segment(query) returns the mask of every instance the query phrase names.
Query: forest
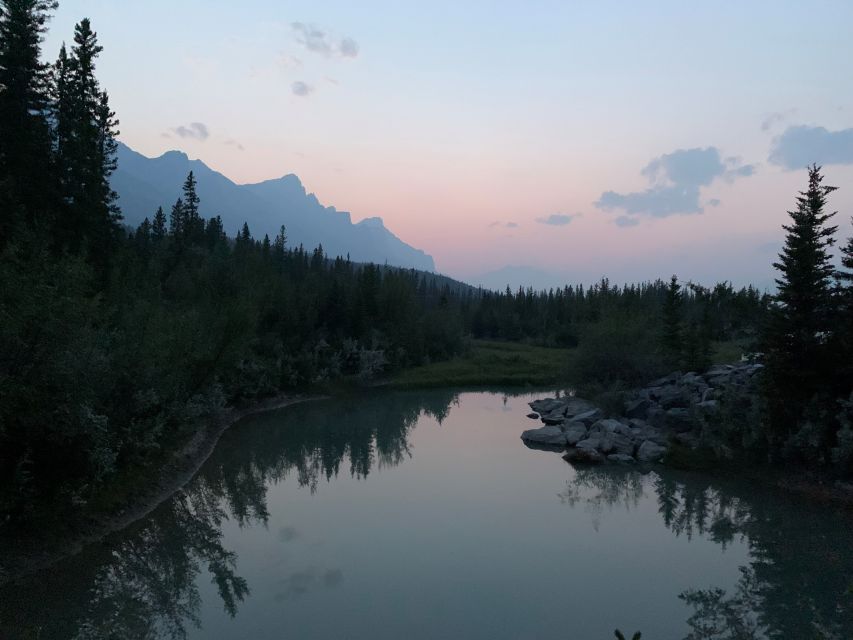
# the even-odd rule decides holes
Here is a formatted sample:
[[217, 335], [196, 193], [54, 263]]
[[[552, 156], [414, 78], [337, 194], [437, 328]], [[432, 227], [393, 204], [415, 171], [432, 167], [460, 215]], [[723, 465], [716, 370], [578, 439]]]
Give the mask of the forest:
[[[837, 236], [825, 203], [833, 188], [822, 185], [821, 169], [814, 165], [785, 227], [786, 243], [778, 263], [778, 290], [772, 294], [722, 283], [710, 288], [673, 279], [617, 287], [606, 279], [587, 287], [576, 285], [548, 291], [486, 291], [413, 270], [357, 263], [291, 242], [284, 227], [275, 238], [255, 238], [246, 224], [230, 236], [209, 204], [200, 200], [192, 172], [185, 179], [180, 200], [163, 204], [136, 229], [125, 226], [109, 179], [116, 166], [117, 118], [95, 72], [102, 48], [88, 19], [81, 20], [53, 63], [43, 62], [41, 44], [56, 3], [50, 0], [4, 0], [0, 5], [0, 508], [7, 521], [24, 520], [44, 503], [60, 512], [79, 509], [123, 470], [148, 468], [224, 407], [338, 380], [364, 385], [405, 368], [463, 355], [477, 338], [577, 349], [576, 370], [569, 377], [595, 380], [602, 385], [639, 384], [667, 371], [705, 369], [711, 362], [711, 343], [735, 340], [765, 357], [766, 369], [755, 454], [779, 464], [812, 465], [848, 474], [853, 460], [853, 425], [838, 403], [850, 397], [853, 366], [853, 239], [845, 240], [837, 266], [831, 250]], [[786, 457], [788, 442], [800, 438], [814, 443], [812, 458]]]

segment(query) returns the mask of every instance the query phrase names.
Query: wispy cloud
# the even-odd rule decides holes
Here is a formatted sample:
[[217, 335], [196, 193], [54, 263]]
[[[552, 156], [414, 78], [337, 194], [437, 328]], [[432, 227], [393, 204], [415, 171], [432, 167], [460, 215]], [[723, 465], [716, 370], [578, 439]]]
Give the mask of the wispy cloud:
[[359, 53], [359, 45], [352, 37], [335, 37], [326, 30], [315, 25], [298, 22], [292, 22], [291, 26], [297, 42], [309, 51], [328, 57], [355, 58]]
[[564, 226], [569, 224], [574, 219], [581, 214], [575, 214], [571, 215], [569, 214], [555, 213], [545, 216], [536, 218], [536, 222], [547, 225], [556, 226]]
[[291, 89], [293, 94], [302, 97], [306, 97], [314, 91], [313, 87], [302, 81], [296, 81], [291, 84]]
[[487, 225], [491, 228], [495, 228], [500, 227], [504, 228], [513, 229], [519, 228], [520, 225], [516, 222], [512, 221], [502, 222], [504, 221], [495, 221]]
[[201, 141], [207, 140], [210, 134], [208, 128], [204, 123], [198, 122], [192, 122], [187, 126], [181, 125], [170, 130], [179, 137], [185, 139], [193, 139]]
[[789, 127], [773, 141], [769, 157], [771, 163], [789, 169], [801, 169], [813, 163], [824, 165], [844, 165], [853, 164], [853, 128], [834, 131], [830, 131], [823, 127], [801, 125]]
[[613, 222], [618, 226], [623, 227], [631, 227], [635, 226], [639, 224], [639, 220], [635, 217], [625, 216], [620, 216], [615, 218]]
[[229, 138], [224, 141], [223, 145], [234, 147], [240, 151], [244, 151], [244, 147], [242, 144], [235, 140]]
[[[755, 165], [742, 163], [741, 159], [734, 157], [722, 158], [717, 147], [680, 149], [655, 158], [640, 172], [650, 183], [650, 188], [637, 192], [621, 193], [614, 191], [605, 191], [594, 204], [597, 208], [607, 211], [620, 209], [628, 216], [666, 217], [672, 215], [703, 213], [703, 208], [700, 204], [700, 190], [721, 179], [730, 183], [739, 178], [751, 176], [755, 173]], [[624, 221], [613, 221], [620, 226], [630, 226]]]
[[762, 122], [761, 126], [761, 130], [766, 132], [775, 127], [774, 126], [783, 122], [796, 113], [796, 109], [787, 109], [789, 110], [771, 113], [766, 116]]

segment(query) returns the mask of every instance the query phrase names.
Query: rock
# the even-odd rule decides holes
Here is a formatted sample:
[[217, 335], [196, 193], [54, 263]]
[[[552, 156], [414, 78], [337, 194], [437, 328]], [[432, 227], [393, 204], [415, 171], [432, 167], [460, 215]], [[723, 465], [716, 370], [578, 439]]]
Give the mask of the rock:
[[581, 422], [588, 426], [590, 426], [602, 417], [603, 414], [599, 408], [593, 408], [595, 409], [574, 415], [571, 419], [572, 422]]
[[636, 458], [642, 462], [659, 462], [665, 454], [667, 449], [663, 446], [654, 442], [647, 440], [641, 444], [637, 451]]
[[609, 434], [619, 434], [627, 436], [631, 435], [630, 427], [619, 421], [614, 419], [602, 419], [593, 424], [590, 430], [590, 434], [600, 434], [604, 435]]
[[649, 410], [647, 418], [648, 423], [653, 426], [659, 428], [665, 426], [665, 422], [666, 412], [659, 406], [655, 405]]
[[566, 402], [565, 415], [569, 417], [574, 417], [597, 409], [593, 404], [586, 400], [579, 398], [570, 397], [565, 399]]
[[662, 387], [659, 392], [655, 394], [658, 402], [664, 409], [679, 408], [687, 408], [690, 404], [690, 400], [688, 392], [686, 390], [676, 386]]
[[558, 425], [562, 424], [565, 420], [565, 416], [564, 409], [558, 409], [554, 411], [540, 416], [542, 421], [547, 425]]
[[630, 419], [645, 419], [652, 404], [650, 400], [643, 398], [641, 398], [636, 400], [630, 401], [625, 404], [625, 408], [624, 415]]
[[539, 414], [531, 412], [526, 415], [527, 418], [534, 419], [539, 419]]
[[635, 435], [635, 440], [641, 442], [650, 441], [662, 446], [666, 446], [668, 441], [668, 436], [660, 429], [649, 425], [642, 429], [641, 428], [639, 435]]
[[564, 426], [564, 434], [566, 442], [569, 446], [573, 446], [587, 437], [588, 429], [583, 423], [573, 421]]
[[576, 447], [579, 448], [593, 449], [596, 450], [600, 449], [602, 444], [600, 437], [588, 437], [577, 442]]
[[634, 442], [632, 437], [617, 433], [614, 433], [611, 438], [611, 451], [618, 455], [622, 455], [633, 456], [634, 450]]
[[562, 447], [566, 445], [566, 437], [560, 427], [556, 426], [546, 426], [536, 429], [527, 430], [522, 433], [521, 438], [527, 442], [543, 445]]
[[563, 459], [568, 462], [577, 463], [600, 464], [605, 461], [605, 457], [595, 449], [577, 447], [570, 449], [563, 455]]
[[673, 437], [674, 441], [678, 443], [691, 449], [696, 449], [699, 445], [699, 439], [698, 435], [691, 432], [685, 432], [683, 433], [678, 433]]
[[671, 408], [666, 411], [664, 424], [678, 433], [680, 433], [692, 430], [694, 426], [694, 422], [689, 410], [685, 408]]
[[540, 414], [547, 414], [560, 408], [565, 408], [565, 403], [562, 399], [546, 398], [532, 401], [533, 402], [528, 403], [532, 410]]
[[635, 458], [633, 456], [619, 453], [615, 453], [607, 456], [607, 461], [623, 464], [632, 464], [636, 462]]
[[716, 413], [719, 409], [717, 400], [712, 399], [710, 400], [703, 401], [697, 404], [697, 407], [701, 410], [707, 413]]
[[673, 372], [673, 373], [653, 381], [647, 386], [652, 387], [662, 387], [674, 384], [681, 378], [682, 374], [679, 372]]

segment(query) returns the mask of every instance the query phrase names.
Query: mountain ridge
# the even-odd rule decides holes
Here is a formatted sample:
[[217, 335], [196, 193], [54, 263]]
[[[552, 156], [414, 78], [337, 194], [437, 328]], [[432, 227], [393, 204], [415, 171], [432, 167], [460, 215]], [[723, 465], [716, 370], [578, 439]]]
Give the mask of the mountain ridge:
[[220, 215], [227, 232], [232, 235], [246, 222], [255, 237], [276, 236], [282, 224], [286, 226], [289, 243], [313, 247], [322, 244], [327, 255], [348, 255], [355, 261], [415, 268], [424, 271], [435, 272], [433, 257], [407, 244], [385, 227], [381, 217], [371, 217], [354, 224], [349, 212], [323, 205], [314, 193], [309, 193], [297, 175], [291, 173], [258, 183], [238, 184], [198, 159], [191, 159], [184, 151], [170, 150], [155, 158], [149, 158], [120, 142], [118, 148], [118, 166], [111, 179], [112, 186], [119, 196], [118, 202], [127, 224], [136, 226], [146, 217], [151, 218], [159, 205], [167, 212], [181, 194], [181, 187], [189, 171], [193, 171], [198, 183], [197, 190], [202, 202], [202, 215], [209, 217]]

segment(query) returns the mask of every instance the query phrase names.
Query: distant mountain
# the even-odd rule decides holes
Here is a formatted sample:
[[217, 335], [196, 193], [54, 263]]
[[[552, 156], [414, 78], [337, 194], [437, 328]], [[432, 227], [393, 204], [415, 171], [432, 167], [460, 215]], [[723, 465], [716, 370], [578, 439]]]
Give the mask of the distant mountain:
[[256, 239], [268, 234], [273, 239], [282, 224], [286, 226], [289, 244], [293, 246], [301, 243], [309, 249], [321, 244], [328, 256], [349, 255], [353, 261], [378, 263], [434, 271], [435, 265], [431, 256], [405, 243], [387, 229], [380, 218], [372, 217], [353, 224], [349, 213], [322, 205], [314, 194], [307, 193], [299, 178], [292, 174], [260, 183], [239, 185], [197, 160], [190, 160], [184, 152], [170, 151], [157, 158], [149, 158], [120, 143], [118, 150], [118, 168], [112, 176], [112, 187], [119, 195], [119, 203], [126, 223], [135, 226], [146, 217], [151, 217], [160, 205], [167, 214], [181, 193], [181, 186], [191, 169], [197, 179], [202, 213], [206, 217], [220, 215], [228, 234], [233, 236], [245, 221]]

